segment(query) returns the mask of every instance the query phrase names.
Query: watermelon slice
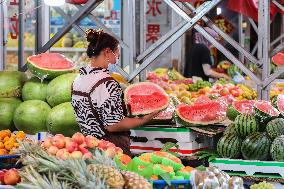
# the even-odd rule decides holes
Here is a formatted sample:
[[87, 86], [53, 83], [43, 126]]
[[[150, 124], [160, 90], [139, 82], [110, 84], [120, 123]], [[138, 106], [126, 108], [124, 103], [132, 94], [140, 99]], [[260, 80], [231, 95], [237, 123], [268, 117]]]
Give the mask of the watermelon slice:
[[226, 113], [227, 117], [232, 121], [234, 121], [236, 117], [240, 114], [247, 114], [252, 115], [253, 113], [253, 107], [255, 102], [252, 100], [243, 100], [241, 101], [234, 101], [231, 106], [230, 104], [229, 106]]
[[282, 53], [278, 53], [272, 57], [272, 62], [276, 65], [280, 66], [284, 66], [284, 54]]
[[200, 125], [206, 125], [218, 123], [222, 121], [226, 118], [226, 109], [227, 107], [223, 105], [223, 104], [216, 101], [212, 101], [205, 104], [199, 104], [190, 106], [190, 105], [183, 104], [179, 105], [176, 109], [176, 113], [181, 120], [182, 120], [182, 124], [189, 126]]
[[272, 106], [270, 102], [262, 100], [258, 100], [260, 101], [256, 101], [254, 105], [254, 109], [256, 117], [263, 123], [264, 123], [271, 120], [272, 119], [277, 117], [281, 114], [280, 113], [277, 109]]
[[41, 53], [43, 54], [34, 55], [27, 58], [27, 65], [29, 70], [37, 77], [41, 79], [52, 79], [58, 76], [68, 73], [72, 72], [75, 70], [75, 66], [73, 62], [61, 54], [57, 53]]
[[170, 99], [169, 97], [162, 88], [155, 84], [150, 82], [140, 82], [142, 83], [133, 84], [126, 88], [125, 93], [125, 102], [127, 105], [129, 109], [130, 114], [134, 116], [144, 115], [152, 113], [156, 111], [163, 110], [167, 108], [169, 104]]
[[278, 95], [277, 97], [276, 106], [280, 112], [283, 117], [284, 115], [284, 95]]

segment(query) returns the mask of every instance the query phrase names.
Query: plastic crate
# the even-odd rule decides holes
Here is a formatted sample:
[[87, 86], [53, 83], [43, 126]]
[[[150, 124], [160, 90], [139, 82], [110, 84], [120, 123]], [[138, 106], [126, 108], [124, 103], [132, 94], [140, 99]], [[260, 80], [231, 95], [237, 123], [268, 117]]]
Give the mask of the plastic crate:
[[178, 189], [187, 189], [191, 188], [191, 185], [189, 180], [175, 180], [171, 181], [171, 186], [170, 186], [165, 182], [167, 181], [161, 180], [157, 180], [153, 181], [153, 188], [156, 189], [175, 189], [173, 188]]
[[14, 155], [4, 155], [0, 156], [0, 170], [3, 169], [19, 168], [21, 168], [22, 165], [20, 164], [16, 164], [18, 158], [19, 160], [20, 156], [21, 155], [16, 154]]

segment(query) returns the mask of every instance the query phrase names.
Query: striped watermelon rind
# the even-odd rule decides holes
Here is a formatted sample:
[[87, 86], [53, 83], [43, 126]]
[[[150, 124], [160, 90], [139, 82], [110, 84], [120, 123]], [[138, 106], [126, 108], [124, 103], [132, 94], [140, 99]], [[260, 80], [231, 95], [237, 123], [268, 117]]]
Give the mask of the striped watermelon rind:
[[224, 158], [238, 158], [240, 154], [241, 150], [241, 144], [242, 140], [239, 137], [232, 134], [227, 134], [220, 138], [217, 144], [217, 151], [220, 156]]
[[280, 113], [277, 109], [272, 106], [270, 102], [262, 100], [260, 100], [256, 102], [255, 101], [254, 108], [255, 113], [256, 117], [261, 121], [259, 122], [265, 123], [269, 121], [274, 118], [278, 117], [280, 114]]
[[282, 135], [275, 138], [275, 139], [272, 143], [270, 150], [270, 152], [271, 156], [274, 161], [282, 161], [283, 163], [284, 159], [284, 135]]
[[238, 115], [235, 120], [234, 122], [235, 126], [235, 130], [237, 134], [240, 138], [244, 138], [251, 134], [252, 133], [259, 131], [259, 123], [257, 119], [252, 115]]
[[275, 139], [277, 137], [281, 135], [284, 135], [284, 119], [282, 118], [278, 118], [274, 119], [269, 122], [268, 123], [266, 127], [266, 131], [268, 135], [271, 139]]
[[246, 138], [243, 142], [241, 148], [242, 155], [244, 159], [249, 160], [257, 160], [264, 161], [269, 159], [270, 155], [270, 151], [271, 141], [267, 135], [266, 133], [256, 132]]
[[228, 125], [224, 131], [224, 135], [229, 134], [233, 134], [237, 135], [236, 130], [234, 123], [230, 124], [229, 127]]

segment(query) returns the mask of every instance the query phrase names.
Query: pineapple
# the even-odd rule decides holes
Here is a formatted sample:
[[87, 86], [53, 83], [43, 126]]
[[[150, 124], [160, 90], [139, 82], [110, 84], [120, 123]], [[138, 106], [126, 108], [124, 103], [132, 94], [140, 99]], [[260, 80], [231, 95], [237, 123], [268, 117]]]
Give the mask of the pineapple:
[[118, 170], [113, 167], [105, 165], [97, 164], [90, 164], [87, 169], [90, 173], [94, 173], [103, 178], [108, 186], [114, 189], [122, 189], [125, 183], [125, 182], [121, 174]]
[[125, 181], [125, 189], [152, 189], [152, 185], [143, 177], [139, 175], [136, 173], [128, 171], [121, 171], [121, 173]]

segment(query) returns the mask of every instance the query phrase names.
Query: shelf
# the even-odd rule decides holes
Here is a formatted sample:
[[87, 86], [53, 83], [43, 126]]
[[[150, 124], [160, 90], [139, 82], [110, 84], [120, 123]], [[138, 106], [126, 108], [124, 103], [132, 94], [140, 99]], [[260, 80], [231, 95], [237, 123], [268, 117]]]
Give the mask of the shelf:
[[[53, 52], [86, 52], [86, 49], [84, 48], [77, 48], [68, 47], [64, 48], [51, 48], [50, 51]], [[7, 51], [18, 51], [18, 48], [16, 47], [7, 47]], [[34, 51], [34, 48], [25, 48], [25, 51]]]

